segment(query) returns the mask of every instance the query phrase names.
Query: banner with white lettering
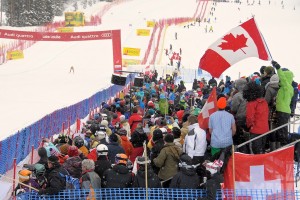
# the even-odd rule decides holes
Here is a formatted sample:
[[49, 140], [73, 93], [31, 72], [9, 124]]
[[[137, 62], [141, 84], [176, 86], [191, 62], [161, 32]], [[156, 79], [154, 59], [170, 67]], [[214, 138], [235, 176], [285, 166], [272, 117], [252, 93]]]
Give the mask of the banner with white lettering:
[[0, 38], [20, 40], [24, 40], [45, 41], [63, 41], [68, 42], [75, 41], [98, 40], [112, 39], [113, 61], [114, 66], [112, 70], [116, 73], [121, 73], [116, 71], [122, 71], [122, 62], [121, 39], [121, 35], [120, 30], [108, 30], [104, 31], [84, 32], [36, 32], [22, 31], [10, 30], [0, 29]]
[[92, 40], [97, 40], [112, 39], [112, 32], [114, 32], [114, 30], [103, 31], [85, 32], [67, 32], [69, 33], [63, 32], [34, 32], [24, 31], [8, 30], [0, 29], [0, 38], [11, 39], [24, 40], [45, 41], [71, 41]]

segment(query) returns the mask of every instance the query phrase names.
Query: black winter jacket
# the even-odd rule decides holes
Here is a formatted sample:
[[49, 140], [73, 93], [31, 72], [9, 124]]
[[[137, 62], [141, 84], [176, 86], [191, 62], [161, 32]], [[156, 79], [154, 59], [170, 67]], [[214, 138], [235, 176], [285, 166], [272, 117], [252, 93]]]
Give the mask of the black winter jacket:
[[169, 187], [172, 188], [192, 189], [198, 189], [200, 184], [200, 180], [198, 175], [197, 174], [195, 169], [191, 169], [181, 168], [181, 169], [173, 178]]
[[120, 165], [116, 165], [111, 169], [106, 170], [103, 175], [103, 186], [106, 188], [127, 188], [131, 187], [132, 183], [132, 175], [129, 171], [125, 165], [119, 164]]

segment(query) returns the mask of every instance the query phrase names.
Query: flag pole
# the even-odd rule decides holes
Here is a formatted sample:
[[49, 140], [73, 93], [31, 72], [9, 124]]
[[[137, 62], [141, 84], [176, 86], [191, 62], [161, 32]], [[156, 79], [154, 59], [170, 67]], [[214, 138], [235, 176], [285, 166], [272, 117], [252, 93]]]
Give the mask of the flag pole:
[[147, 146], [145, 141], [143, 145], [144, 146], [144, 150], [145, 162], [145, 182], [146, 196], [146, 200], [148, 200], [148, 174], [147, 176], [148, 170], [147, 155]]
[[234, 145], [232, 145], [232, 164], [233, 168], [232, 166], [233, 174], [233, 190], [234, 200], [236, 200], [236, 196], [235, 185], [235, 159], [234, 152], [235, 154]]
[[263, 40], [264, 44], [266, 47], [269, 55], [272, 61], [273, 59], [268, 46], [264, 37], [260, 31], [260, 29], [258, 27], [254, 17], [253, 18], [255, 23], [257, 27], [258, 31], [261, 36], [261, 37]]

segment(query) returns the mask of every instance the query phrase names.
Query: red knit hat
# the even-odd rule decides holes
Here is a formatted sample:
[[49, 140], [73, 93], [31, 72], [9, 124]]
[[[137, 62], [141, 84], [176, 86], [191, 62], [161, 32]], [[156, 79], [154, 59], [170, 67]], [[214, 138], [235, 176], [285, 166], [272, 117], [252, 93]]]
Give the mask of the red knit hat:
[[78, 148], [75, 146], [69, 146], [68, 149], [68, 153], [69, 157], [79, 156], [77, 155], [79, 155]]

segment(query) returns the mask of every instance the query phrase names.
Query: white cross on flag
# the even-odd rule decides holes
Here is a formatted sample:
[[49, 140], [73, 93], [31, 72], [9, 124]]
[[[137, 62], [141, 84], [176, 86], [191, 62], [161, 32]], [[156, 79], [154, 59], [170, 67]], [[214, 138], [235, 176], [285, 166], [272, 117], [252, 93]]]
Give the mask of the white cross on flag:
[[205, 53], [200, 60], [199, 64], [199, 68], [203, 69], [209, 72], [213, 77], [218, 77], [228, 68], [243, 59], [250, 57], [256, 57], [263, 60], [270, 60], [272, 59], [266, 44], [261, 34], [256, 25], [254, 18], [252, 18], [228, 32], [226, 35], [219, 39], [208, 48]]
[[204, 130], [208, 129], [208, 124], [210, 115], [216, 111], [217, 111], [217, 102], [216, 87], [214, 87], [211, 93], [202, 109], [198, 116], [198, 122], [200, 127]]
[[[235, 172], [235, 180], [233, 183], [233, 173], [232, 156], [230, 159], [227, 166], [226, 170], [224, 174], [224, 185], [225, 189], [236, 189], [236, 193], [237, 199], [277, 199], [275, 195], [282, 195], [281, 192], [289, 192], [289, 194], [292, 194], [294, 190], [294, 146], [290, 147], [264, 154], [259, 154], [255, 155], [239, 153], [238, 152], [234, 154]], [[258, 190], [260, 192], [255, 192], [254, 190]]]

